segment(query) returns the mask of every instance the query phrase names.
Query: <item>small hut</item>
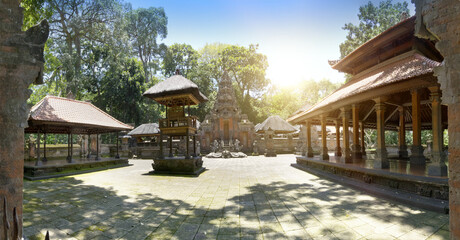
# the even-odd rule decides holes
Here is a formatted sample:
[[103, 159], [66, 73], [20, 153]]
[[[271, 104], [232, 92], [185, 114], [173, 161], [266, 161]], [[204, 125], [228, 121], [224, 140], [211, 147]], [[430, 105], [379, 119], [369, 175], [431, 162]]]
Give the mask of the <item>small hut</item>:
[[158, 123], [147, 123], [139, 126], [128, 133], [127, 135], [132, 137], [134, 139], [133, 144], [130, 151], [138, 157], [143, 158], [153, 158], [159, 151], [159, 143], [160, 131]]
[[[270, 156], [276, 156], [277, 149], [287, 148], [293, 151], [294, 145], [291, 133], [293, 133], [298, 130], [279, 116], [270, 116], [262, 123], [257, 125], [255, 130], [257, 134], [264, 134], [265, 150], [265, 156], [269, 157]], [[281, 134], [287, 134], [287, 141], [281, 141], [275, 145], [275, 135], [279, 135]]]
[[[162, 105], [166, 106], [166, 116], [159, 121], [160, 136], [159, 139], [159, 156], [154, 159], [153, 168], [155, 173], [192, 174], [196, 175], [204, 171], [201, 157], [196, 154], [196, 137], [198, 125], [197, 117], [190, 114], [190, 106], [208, 101], [207, 97], [200, 92], [197, 85], [176, 72], [176, 75], [173, 76], [147, 90], [143, 95], [154, 100]], [[174, 138], [180, 138], [185, 136], [185, 145], [186, 149], [184, 157], [179, 155], [174, 156], [172, 143]], [[163, 151], [163, 136], [168, 137], [169, 153], [167, 158]], [[190, 137], [192, 137], [193, 155], [190, 154]]]
[[[25, 133], [36, 133], [38, 138], [37, 141], [37, 155], [35, 165], [25, 165], [25, 174], [34, 177], [48, 173], [70, 169], [79, 169], [88, 167], [105, 166], [115, 164], [128, 164], [127, 159], [120, 159], [118, 152], [118, 141], [117, 139], [116, 155], [112, 157], [102, 159], [100, 156], [100, 134], [130, 130], [132, 127], [117, 120], [92, 104], [88, 102], [53, 96], [47, 96], [31, 108], [28, 121], [28, 126], [25, 130]], [[48, 162], [47, 155], [46, 141], [44, 141], [43, 150], [43, 158], [41, 155], [40, 144], [41, 136], [43, 133], [45, 140], [48, 133], [57, 134], [66, 134], [68, 137], [68, 142], [67, 155], [66, 159], [54, 159]], [[86, 153], [79, 159], [74, 159], [72, 135], [76, 134], [82, 135], [82, 152]]]

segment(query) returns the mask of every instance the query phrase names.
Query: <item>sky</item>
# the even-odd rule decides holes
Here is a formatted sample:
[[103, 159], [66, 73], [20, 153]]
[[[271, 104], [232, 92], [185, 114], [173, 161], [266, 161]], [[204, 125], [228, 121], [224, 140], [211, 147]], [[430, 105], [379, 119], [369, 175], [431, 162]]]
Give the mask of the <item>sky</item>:
[[[292, 87], [304, 80], [312, 79], [317, 81], [326, 78], [334, 82], [344, 82], [344, 75], [330, 67], [327, 60], [335, 60], [340, 58], [339, 44], [345, 40], [346, 32], [342, 28], [344, 24], [349, 22], [357, 24], [359, 7], [366, 4], [369, 0], [238, 0], [125, 0], [132, 4], [133, 8], [164, 7], [168, 20], [168, 36], [162, 42], [168, 45], [175, 43], [183, 43], [190, 44], [196, 51], [207, 44], [216, 42], [234, 44], [247, 47], [251, 44], [258, 44], [260, 53], [266, 54], [269, 66], [266, 75], [274, 85], [282, 87]], [[410, 15], [415, 15], [414, 5], [408, 1], [409, 5]], [[380, 1], [371, 1], [376, 5]], [[393, 2], [401, 2], [401, 0], [393, 0]]]

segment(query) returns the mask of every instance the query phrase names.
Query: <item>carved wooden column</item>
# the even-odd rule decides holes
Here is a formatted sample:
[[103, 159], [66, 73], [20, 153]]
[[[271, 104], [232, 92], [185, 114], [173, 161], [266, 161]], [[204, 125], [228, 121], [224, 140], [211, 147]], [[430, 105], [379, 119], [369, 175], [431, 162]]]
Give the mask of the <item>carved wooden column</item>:
[[349, 125], [350, 109], [348, 108], [341, 108], [342, 114], [343, 134], [343, 140], [342, 157], [345, 163], [351, 163], [352, 161], [351, 153], [350, 149], [349, 134]]
[[432, 128], [433, 140], [432, 157], [431, 162], [428, 166], [428, 175], [435, 176], [447, 176], [447, 167], [445, 163], [446, 156], [444, 155], [443, 148], [443, 133], [442, 122], [441, 105], [441, 101], [440, 97], [441, 93], [439, 87], [438, 86], [434, 87], [430, 87], [430, 97], [432, 108]]
[[326, 115], [322, 115], [321, 118], [321, 124], [322, 142], [322, 147], [320, 157], [321, 160], [329, 160], [328, 150], [327, 145], [327, 138], [326, 121]]
[[185, 140], [186, 146], [186, 153], [185, 158], [188, 159], [190, 158], [189, 149], [189, 142], [190, 138], [189, 135], [189, 131], [187, 128], [186, 132], [186, 136]]
[[426, 160], [423, 154], [424, 149], [421, 144], [421, 116], [420, 95], [420, 91], [417, 89], [411, 90], [412, 100], [412, 117], [413, 143], [411, 151], [410, 162], [412, 164], [425, 164]]
[[399, 158], [407, 158], [408, 156], [407, 147], [405, 137], [405, 117], [404, 119], [405, 108], [403, 107], [398, 107], [399, 114], [399, 118], [398, 137], [398, 154]]
[[40, 128], [37, 132], [37, 159], [35, 165], [36, 166], [42, 166], [43, 164], [42, 160], [41, 162], [40, 151], [40, 141], [41, 137], [40, 132]]
[[312, 147], [311, 134], [311, 122], [309, 121], [307, 121], [307, 131], [306, 129], [307, 133], [307, 157], [311, 157], [310, 158], [314, 156]]
[[355, 161], [356, 160], [362, 159], [362, 155], [360, 143], [360, 138], [359, 129], [360, 131], [359, 124], [359, 107], [357, 104], [353, 104], [352, 107], [353, 127], [353, 138], [352, 153], [352, 157]]
[[365, 139], [365, 131], [364, 122], [360, 122], [360, 126], [361, 128], [360, 132], [361, 138], [360, 136], [361, 143], [362, 155], [364, 156], [366, 155], [366, 151], [364, 150], [366, 150]]
[[342, 155], [340, 139], [340, 120], [336, 120], [335, 122], [336, 134], [336, 141], [335, 156], [337, 157], [341, 157]]
[[100, 136], [99, 134], [96, 134], [96, 156], [95, 160], [100, 160]]
[[71, 154], [71, 146], [70, 148], [71, 142], [70, 144], [71, 140], [70, 141], [71, 136], [70, 131], [67, 135], [67, 148], [68, 154], [66, 159], [68, 163], [71, 163], [72, 159]]
[[387, 168], [389, 167], [389, 163], [387, 157], [387, 152], [385, 142], [385, 112], [386, 108], [385, 104], [380, 100], [382, 99], [375, 99], [377, 100], [373, 100], [376, 102], [375, 107], [377, 118], [377, 143], [376, 156], [374, 162], [374, 168]]

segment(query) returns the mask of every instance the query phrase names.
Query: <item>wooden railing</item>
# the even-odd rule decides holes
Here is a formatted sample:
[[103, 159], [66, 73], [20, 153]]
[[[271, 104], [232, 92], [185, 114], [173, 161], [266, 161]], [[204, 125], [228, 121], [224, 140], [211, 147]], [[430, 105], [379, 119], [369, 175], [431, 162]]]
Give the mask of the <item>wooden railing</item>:
[[195, 116], [190, 116], [188, 117], [175, 118], [165, 119], [160, 119], [159, 122], [159, 127], [162, 128], [167, 128], [184, 127], [188, 127], [197, 128], [197, 117]]

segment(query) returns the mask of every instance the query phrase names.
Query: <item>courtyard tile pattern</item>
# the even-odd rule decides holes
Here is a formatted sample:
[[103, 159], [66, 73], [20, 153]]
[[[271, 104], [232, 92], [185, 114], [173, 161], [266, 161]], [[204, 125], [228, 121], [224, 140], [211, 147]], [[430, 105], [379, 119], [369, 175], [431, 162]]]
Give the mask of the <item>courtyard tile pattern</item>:
[[281, 155], [275, 158], [251, 157], [240, 159], [204, 159], [204, 165], [208, 170], [198, 177], [145, 175], [151, 168], [151, 160], [130, 160], [133, 166], [70, 177], [24, 183], [24, 235], [29, 239], [44, 239], [44, 235], [48, 229], [52, 239], [185, 239], [406, 239], [449, 239], [448, 215], [428, 211], [380, 199], [290, 167], [295, 160], [294, 155]]

